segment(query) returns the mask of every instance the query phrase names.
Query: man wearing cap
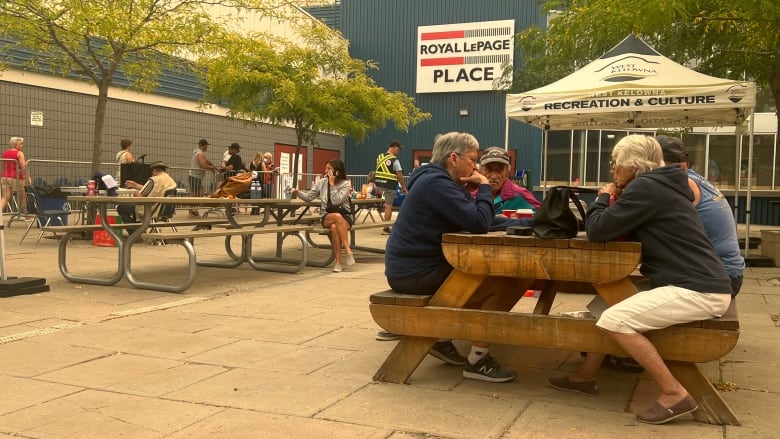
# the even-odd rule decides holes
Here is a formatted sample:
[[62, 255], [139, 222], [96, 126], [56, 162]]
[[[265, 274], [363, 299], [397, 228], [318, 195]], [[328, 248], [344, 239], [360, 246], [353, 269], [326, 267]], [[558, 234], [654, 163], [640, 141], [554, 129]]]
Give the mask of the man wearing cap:
[[668, 165], [678, 165], [688, 174], [688, 183], [694, 195], [693, 204], [704, 226], [705, 231], [713, 246], [723, 262], [725, 269], [731, 280], [732, 296], [736, 295], [741, 288], [745, 263], [739, 245], [734, 217], [730, 206], [721, 192], [704, 177], [689, 168], [688, 154], [681, 139], [668, 136], [657, 136], [656, 139], [662, 147], [664, 162]]
[[493, 146], [486, 149], [482, 155], [479, 162], [480, 165], [479, 172], [488, 178], [492, 191], [495, 213], [500, 214], [503, 210], [534, 209], [540, 208], [541, 204], [530, 191], [516, 184], [509, 179], [511, 164], [511, 160], [505, 149]]
[[[402, 193], [407, 193], [407, 189], [405, 184], [402, 167], [397, 156], [403, 146], [398, 141], [394, 140], [390, 142], [386, 152], [378, 155], [376, 162], [375, 175], [375, 184], [383, 190], [385, 202], [384, 207], [384, 221], [390, 221], [392, 218], [392, 210], [396, 195], [397, 186], [400, 184]], [[384, 234], [390, 234], [390, 227], [385, 227], [382, 232]]]
[[[127, 180], [125, 183], [127, 189], [135, 189], [133, 196], [140, 197], [165, 197], [167, 191], [177, 189], [177, 184], [167, 172], [168, 167], [162, 161], [157, 161], [150, 164], [152, 176], [142, 185], [132, 180]], [[142, 216], [144, 207], [140, 205], [136, 206], [129, 204], [118, 204], [117, 211], [122, 218], [124, 223], [129, 223], [138, 222], [137, 219]], [[152, 214], [154, 218], [158, 215], [159, 206], [156, 206]]]
[[[212, 172], [216, 172], [216, 168], [206, 157], [205, 153], [210, 143], [205, 139], [200, 139], [197, 148], [194, 148], [189, 173], [189, 180], [190, 196], [203, 196], [203, 187], [202, 182], [206, 169]], [[199, 213], [197, 209], [190, 209], [190, 217], [200, 217]]]
[[232, 171], [231, 175], [232, 175], [241, 171], [246, 171], [246, 168], [239, 154], [241, 148], [239, 144], [234, 142], [230, 145], [228, 150], [230, 154], [230, 158], [226, 161], [225, 166], [225, 171]]

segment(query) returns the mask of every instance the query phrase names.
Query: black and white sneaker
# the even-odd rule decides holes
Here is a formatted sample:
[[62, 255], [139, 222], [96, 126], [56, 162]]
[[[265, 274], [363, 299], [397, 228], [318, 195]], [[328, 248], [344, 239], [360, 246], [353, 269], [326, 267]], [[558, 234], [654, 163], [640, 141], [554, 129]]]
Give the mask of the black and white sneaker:
[[507, 382], [513, 380], [518, 376], [517, 372], [503, 367], [488, 353], [481, 358], [478, 362], [472, 365], [467, 361], [464, 368], [463, 375], [466, 378], [499, 383]]
[[454, 345], [451, 341], [438, 341], [429, 352], [429, 354], [450, 365], [461, 366], [467, 363], [466, 358], [459, 353]]

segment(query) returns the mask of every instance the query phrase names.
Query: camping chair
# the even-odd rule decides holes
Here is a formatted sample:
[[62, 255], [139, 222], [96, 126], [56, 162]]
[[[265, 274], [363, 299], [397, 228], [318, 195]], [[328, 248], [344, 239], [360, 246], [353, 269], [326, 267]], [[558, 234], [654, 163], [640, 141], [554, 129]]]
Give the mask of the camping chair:
[[[22, 236], [20, 240], [20, 244], [23, 242], [34, 224], [41, 228], [51, 225], [66, 225], [68, 216], [70, 212], [69, 206], [66, 199], [62, 199], [63, 203], [61, 209], [43, 209], [38, 193], [33, 186], [26, 186], [26, 194], [27, 212], [24, 216], [24, 220], [27, 224], [27, 228]], [[36, 240], [36, 244], [42, 237], [44, 232], [42, 229]]]
[[[159, 228], [155, 227], [155, 224], [170, 222], [175, 212], [175, 204], [162, 204], [154, 206], [154, 210], [158, 210], [150, 226], [149, 233], [159, 233]], [[177, 197], [177, 188], [167, 190], [164, 194], [165, 197]], [[155, 240], [152, 245], [158, 244], [165, 245], [165, 240]], [[176, 227], [171, 227], [172, 231], [176, 232]]]

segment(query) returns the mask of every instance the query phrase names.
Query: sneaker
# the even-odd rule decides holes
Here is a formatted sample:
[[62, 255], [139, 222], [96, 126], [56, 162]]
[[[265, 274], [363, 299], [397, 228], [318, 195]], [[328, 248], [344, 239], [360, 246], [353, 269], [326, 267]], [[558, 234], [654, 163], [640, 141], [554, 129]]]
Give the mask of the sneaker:
[[345, 264], [348, 266], [354, 265], [356, 261], [355, 260], [353, 254], [349, 254], [345, 255]]
[[457, 349], [451, 341], [439, 341], [430, 349], [429, 354], [446, 363], [452, 365], [461, 366], [466, 364], [466, 358], [458, 353]]
[[341, 264], [337, 263], [334, 266], [332, 271], [335, 272], [342, 272], [343, 270], [343, 268]]
[[463, 376], [467, 378], [492, 382], [499, 383], [507, 382], [516, 379], [518, 375], [517, 372], [503, 367], [488, 353], [483, 356], [477, 363], [473, 364], [466, 362], [463, 372]]
[[381, 330], [377, 332], [376, 337], [375, 335], [376, 340], [383, 341], [393, 341], [401, 339], [401, 335], [396, 334], [383, 330]]
[[597, 382], [595, 380], [580, 382], [571, 381], [569, 377], [565, 376], [566, 377], [554, 378], [550, 378], [548, 381], [551, 386], [556, 389], [577, 392], [592, 396], [598, 395], [599, 389]]
[[385, 227], [384, 229], [383, 227], [381, 234], [384, 235], [390, 235], [391, 233], [391, 229], [389, 227]]

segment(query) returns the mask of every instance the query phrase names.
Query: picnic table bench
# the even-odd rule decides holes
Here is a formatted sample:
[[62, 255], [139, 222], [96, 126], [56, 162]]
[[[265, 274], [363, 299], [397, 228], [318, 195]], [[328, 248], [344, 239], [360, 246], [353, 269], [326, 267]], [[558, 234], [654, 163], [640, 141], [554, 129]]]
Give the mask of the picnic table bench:
[[[390, 290], [371, 295], [370, 311], [378, 325], [388, 331], [404, 336], [376, 373], [373, 380], [405, 383], [438, 338], [447, 338], [556, 349], [626, 355], [613, 340], [596, 327], [594, 319], [548, 315], [557, 288], [545, 287], [533, 314], [508, 312], [526, 289], [542, 280], [553, 286], [553, 281], [590, 284], [608, 304], [614, 304], [637, 291], [630, 277], [639, 262], [641, 244], [629, 242], [597, 243], [579, 239], [543, 240], [528, 236], [511, 236], [493, 233], [488, 235], [448, 234], [443, 235], [443, 251], [454, 270], [434, 296], [403, 295]], [[731, 307], [721, 318], [683, 324], [647, 333], [675, 376], [701, 406], [693, 415], [696, 420], [710, 423], [739, 425], [739, 420], [695, 364], [720, 359], [734, 348], [740, 336], [736, 304], [733, 300]], [[464, 305], [476, 290], [486, 284], [506, 293], [506, 311], [463, 309]]]

